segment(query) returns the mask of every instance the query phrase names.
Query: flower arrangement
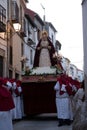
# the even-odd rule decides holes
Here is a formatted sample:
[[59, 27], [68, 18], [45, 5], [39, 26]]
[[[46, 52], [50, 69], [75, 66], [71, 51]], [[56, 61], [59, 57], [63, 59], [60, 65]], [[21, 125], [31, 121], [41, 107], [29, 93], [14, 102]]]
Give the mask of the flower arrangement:
[[26, 66], [25, 70], [25, 74], [23, 75], [28, 76], [32, 73], [32, 69], [29, 68], [29, 66]]

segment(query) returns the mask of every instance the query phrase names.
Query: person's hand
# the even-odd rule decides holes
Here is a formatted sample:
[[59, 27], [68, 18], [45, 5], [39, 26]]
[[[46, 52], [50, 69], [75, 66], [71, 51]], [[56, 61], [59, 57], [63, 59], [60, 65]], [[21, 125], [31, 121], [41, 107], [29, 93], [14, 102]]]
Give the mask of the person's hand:
[[56, 57], [54, 52], [53, 57], [54, 59]]
[[48, 49], [51, 50], [51, 46], [48, 46]]
[[41, 47], [37, 47], [37, 50], [41, 50]]

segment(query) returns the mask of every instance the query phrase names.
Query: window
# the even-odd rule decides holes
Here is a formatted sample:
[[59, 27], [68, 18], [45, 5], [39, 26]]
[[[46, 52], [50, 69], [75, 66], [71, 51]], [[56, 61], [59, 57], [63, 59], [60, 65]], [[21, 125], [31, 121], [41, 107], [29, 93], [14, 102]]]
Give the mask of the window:
[[24, 46], [22, 42], [21, 44], [21, 56], [25, 55], [24, 54]]
[[15, 79], [18, 80], [19, 80], [19, 74], [17, 73], [15, 73]]
[[12, 21], [15, 22], [19, 22], [19, 8], [16, 1], [12, 1]]
[[4, 57], [0, 56], [0, 77], [3, 77], [3, 58]]
[[9, 62], [11, 66], [12, 64], [12, 46], [10, 44], [10, 48], [9, 51], [10, 49], [9, 56]]
[[12, 70], [9, 70], [9, 78], [12, 78]]
[[20, 4], [20, 19], [22, 25], [22, 6]]
[[32, 66], [33, 62], [33, 52], [34, 51], [30, 50], [30, 63]]
[[[22, 42], [21, 44], [21, 56], [25, 55], [24, 54], [24, 46]], [[24, 62], [21, 62], [21, 67], [23, 71], [24, 68]]]
[[0, 5], [0, 22], [3, 22], [1, 23], [6, 24], [6, 9], [4, 8]]
[[24, 18], [24, 23], [23, 23], [25, 35], [26, 33], [26, 20]]
[[12, 42], [13, 42], [12, 37], [12, 30], [10, 30], [10, 36], [9, 49], [9, 64], [12, 65], [13, 53]]
[[24, 19], [22, 19], [22, 23], [21, 26], [22, 24], [21, 30], [23, 34], [24, 37], [26, 37], [26, 20]]
[[5, 32], [6, 30], [6, 12], [5, 8], [3, 8], [0, 4], [0, 32]]
[[52, 36], [52, 43], [54, 39], [53, 38], [53, 33]]
[[23, 72], [24, 69], [24, 62], [21, 62], [21, 66]]
[[38, 29], [37, 34], [37, 38], [39, 42], [40, 39], [40, 30]]
[[28, 35], [30, 35], [30, 28], [29, 23], [27, 23], [28, 27]]

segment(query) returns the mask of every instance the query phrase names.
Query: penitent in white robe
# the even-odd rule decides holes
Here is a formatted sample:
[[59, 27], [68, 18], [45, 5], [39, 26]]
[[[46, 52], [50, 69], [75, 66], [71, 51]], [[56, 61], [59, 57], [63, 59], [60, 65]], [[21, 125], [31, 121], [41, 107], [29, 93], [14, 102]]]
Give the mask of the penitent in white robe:
[[[54, 87], [54, 89], [56, 91], [56, 107], [57, 107], [57, 117], [58, 117], [58, 119], [70, 119], [70, 120], [73, 120], [73, 114], [72, 114], [71, 102], [70, 99], [68, 95], [67, 92], [65, 92], [64, 94], [60, 95], [60, 85], [58, 81]], [[63, 88], [63, 89], [65, 89]], [[66, 90], [65, 91], [66, 91]]]
[[13, 119], [22, 119], [22, 114], [21, 101], [21, 97], [20, 96], [16, 97], [15, 93], [11, 96], [13, 96], [14, 104], [15, 104], [15, 108], [11, 110], [12, 118]]
[[12, 121], [11, 115], [10, 111], [0, 111], [0, 130], [13, 130]]

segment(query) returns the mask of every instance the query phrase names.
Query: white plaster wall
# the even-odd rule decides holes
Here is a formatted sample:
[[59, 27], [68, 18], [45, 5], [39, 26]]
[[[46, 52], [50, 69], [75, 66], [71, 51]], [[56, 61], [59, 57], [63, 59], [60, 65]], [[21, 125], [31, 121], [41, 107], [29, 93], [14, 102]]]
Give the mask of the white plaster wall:
[[56, 38], [56, 34], [54, 30], [49, 26], [49, 36], [51, 39], [53, 34], [53, 44], [55, 48]]
[[[37, 38], [36, 37], [37, 34], [34, 30], [34, 28], [29, 22], [26, 18], [25, 21], [26, 19], [26, 35], [25, 40], [26, 44], [24, 44], [24, 54], [28, 59], [27, 63], [26, 61], [26, 66], [29, 66], [31, 69], [33, 66], [34, 65], [30, 63], [31, 57], [30, 58], [30, 53], [31, 49], [33, 53], [32, 59], [34, 62], [35, 49], [33, 49], [33, 48], [28, 45], [30, 44], [27, 44], [28, 40], [28, 38], [31, 38], [36, 44], [37, 40], [36, 42]], [[28, 35], [28, 27], [31, 33], [32, 34]]]
[[25, 43], [24, 50], [24, 54], [28, 59], [27, 63], [26, 61], [26, 66], [30, 66], [28, 67], [31, 68], [33, 67], [33, 63], [32, 65], [30, 61], [31, 60], [30, 53], [31, 49], [33, 52], [32, 60], [34, 61], [34, 55], [35, 51], [26, 44]]
[[[70, 64], [69, 67], [69, 76], [70, 76], [74, 79], [78, 78], [77, 74], [78, 70], [77, 72], [77, 67], [72, 64]], [[71, 70], [71, 68], [72, 68], [72, 69]]]
[[61, 63], [65, 72], [68, 74], [69, 72], [69, 63], [67, 59], [63, 57]]

